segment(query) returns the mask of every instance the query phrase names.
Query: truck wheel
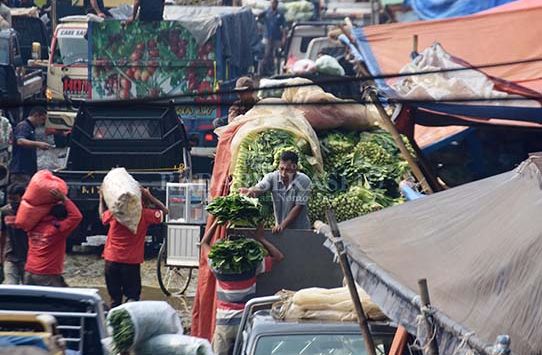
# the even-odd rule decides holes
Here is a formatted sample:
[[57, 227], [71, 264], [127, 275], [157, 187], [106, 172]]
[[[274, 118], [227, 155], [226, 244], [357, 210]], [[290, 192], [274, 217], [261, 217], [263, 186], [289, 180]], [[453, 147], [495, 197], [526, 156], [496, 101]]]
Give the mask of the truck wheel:
[[187, 289], [191, 280], [193, 268], [166, 266], [166, 255], [167, 251], [165, 242], [163, 243], [160, 249], [157, 261], [157, 276], [159, 285], [163, 293], [167, 296], [181, 296]]

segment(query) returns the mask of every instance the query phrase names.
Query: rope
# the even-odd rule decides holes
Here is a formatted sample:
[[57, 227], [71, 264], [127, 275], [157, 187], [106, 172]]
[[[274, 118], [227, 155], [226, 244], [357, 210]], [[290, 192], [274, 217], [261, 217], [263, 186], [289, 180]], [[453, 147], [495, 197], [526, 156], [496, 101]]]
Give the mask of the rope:
[[475, 354], [467, 345], [468, 340], [470, 337], [475, 335], [475, 333], [473, 332], [469, 332], [460, 337], [461, 341], [461, 342], [455, 350], [453, 354], [451, 355], [461, 355], [460, 349], [461, 350], [464, 348], [468, 349], [467, 350], [465, 354], [466, 355], [473, 355]]
[[[428, 352], [431, 343], [436, 337], [437, 331], [437, 327], [432, 321], [432, 316], [436, 311], [430, 306], [426, 306], [422, 305], [420, 308], [420, 314], [416, 318], [416, 335], [415, 339], [413, 343], [409, 348], [409, 350], [412, 349], [426, 353]], [[431, 338], [427, 339], [424, 345], [422, 342], [422, 328], [426, 328], [426, 334], [431, 334]], [[421, 296], [417, 295], [410, 301], [415, 305], [419, 304]], [[432, 329], [427, 329], [426, 321], [428, 322]]]

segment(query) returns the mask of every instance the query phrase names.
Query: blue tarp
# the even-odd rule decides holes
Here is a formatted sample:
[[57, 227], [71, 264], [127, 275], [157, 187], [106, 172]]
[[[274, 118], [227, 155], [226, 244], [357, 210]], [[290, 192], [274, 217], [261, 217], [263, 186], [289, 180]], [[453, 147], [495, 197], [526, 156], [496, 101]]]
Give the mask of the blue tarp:
[[422, 19], [438, 19], [462, 16], [473, 14], [479, 12], [498, 6], [514, 1], [515, 0], [405, 0], [404, 3], [411, 6], [418, 17]]

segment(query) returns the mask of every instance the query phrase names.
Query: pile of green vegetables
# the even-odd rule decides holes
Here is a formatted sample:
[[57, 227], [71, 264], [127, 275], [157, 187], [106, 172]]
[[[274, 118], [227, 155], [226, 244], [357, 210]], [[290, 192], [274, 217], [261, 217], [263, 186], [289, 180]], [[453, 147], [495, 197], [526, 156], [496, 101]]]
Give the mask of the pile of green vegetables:
[[114, 309], [108, 317], [108, 323], [112, 330], [112, 336], [115, 353], [123, 353], [129, 351], [133, 344], [135, 336], [135, 328], [129, 313], [126, 309]]
[[[338, 131], [333, 131], [319, 137], [324, 163], [324, 172], [318, 174], [308, 162], [312, 154], [308, 142], [286, 131], [274, 129], [249, 135], [240, 146], [233, 176], [232, 192], [241, 187], [254, 186], [264, 175], [277, 169], [280, 153], [286, 150], [292, 150], [300, 155], [299, 170], [309, 176], [314, 184], [309, 204], [309, 216], [312, 223], [316, 220], [326, 220], [325, 211], [330, 207], [334, 209], [338, 221], [348, 220], [402, 202], [398, 186], [399, 182], [410, 173], [407, 162], [402, 158], [399, 150], [390, 134], [383, 130], [377, 129], [371, 131], [346, 133]], [[264, 195], [260, 200], [268, 227], [272, 222], [272, 209], [270, 195]]]
[[215, 216], [218, 224], [225, 224], [229, 222], [231, 227], [252, 227], [258, 224], [262, 217], [261, 206], [257, 198], [251, 198], [237, 194], [231, 194], [226, 196], [217, 197], [207, 206], [207, 210], [211, 215]]
[[247, 238], [240, 236], [229, 236], [228, 238], [217, 241], [211, 248], [208, 257], [211, 262], [211, 267], [220, 273], [227, 274], [239, 274], [256, 270], [258, 266], [267, 254], [267, 252], [261, 243], [253, 239]]

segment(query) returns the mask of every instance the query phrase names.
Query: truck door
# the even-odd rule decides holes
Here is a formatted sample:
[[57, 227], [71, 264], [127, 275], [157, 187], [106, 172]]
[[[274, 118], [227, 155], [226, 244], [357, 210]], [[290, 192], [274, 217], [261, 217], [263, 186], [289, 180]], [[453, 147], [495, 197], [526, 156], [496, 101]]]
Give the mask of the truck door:
[[86, 28], [75, 28], [63, 27], [58, 29], [52, 44], [52, 54], [49, 65], [49, 73], [47, 82], [48, 92], [48, 98], [53, 99], [62, 100], [66, 98], [71, 99], [90, 99], [90, 94], [88, 76], [88, 44], [85, 38]]

